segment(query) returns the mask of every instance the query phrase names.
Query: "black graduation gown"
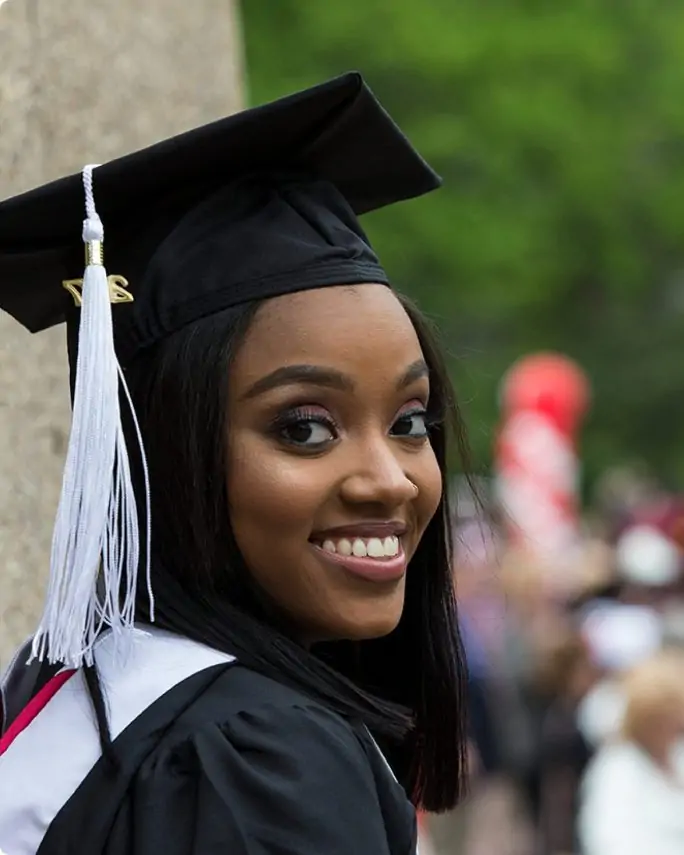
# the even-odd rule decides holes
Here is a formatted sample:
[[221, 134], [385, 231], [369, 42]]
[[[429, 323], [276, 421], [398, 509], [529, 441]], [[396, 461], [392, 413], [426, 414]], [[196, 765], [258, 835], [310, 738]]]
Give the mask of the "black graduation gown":
[[37, 855], [317, 855], [413, 855], [416, 848], [416, 821], [413, 809], [366, 730], [291, 689], [238, 665], [216, 665], [182, 681], [135, 719], [114, 742], [117, 769], [102, 757], [51, 823]]

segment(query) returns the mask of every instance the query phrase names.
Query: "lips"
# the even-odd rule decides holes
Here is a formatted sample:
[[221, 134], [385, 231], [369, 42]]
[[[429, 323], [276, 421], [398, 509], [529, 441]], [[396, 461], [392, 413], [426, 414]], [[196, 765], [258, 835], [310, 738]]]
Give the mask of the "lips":
[[375, 582], [398, 580], [405, 574], [407, 561], [402, 540], [407, 530], [406, 524], [400, 521], [379, 521], [347, 526], [340, 526], [317, 533], [310, 538], [313, 547], [321, 560], [328, 565], [334, 565], [356, 576]]
[[407, 559], [402, 540], [408, 529], [408, 525], [402, 520], [368, 520], [352, 524], [336, 526], [315, 532], [309, 539], [319, 559], [326, 565], [371, 582], [397, 582], [406, 572]]
[[372, 583], [380, 583], [397, 582], [406, 574], [407, 560], [403, 547], [400, 541], [399, 552], [396, 556], [387, 558], [358, 557], [354, 555], [347, 556], [328, 552], [314, 543], [311, 547], [316, 553], [322, 564], [335, 569]]

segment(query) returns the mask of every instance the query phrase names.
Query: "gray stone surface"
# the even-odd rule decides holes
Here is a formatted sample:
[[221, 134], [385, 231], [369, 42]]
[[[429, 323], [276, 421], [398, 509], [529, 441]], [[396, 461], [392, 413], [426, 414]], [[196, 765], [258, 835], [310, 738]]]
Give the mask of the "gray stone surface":
[[[242, 60], [235, 0], [33, 0], [9, 0], [0, 6], [0, 199], [95, 162], [100, 162], [239, 109], [241, 103]], [[40, 613], [69, 418], [63, 330], [52, 330], [33, 337], [0, 311], [0, 665], [6, 661], [13, 647], [30, 633]]]

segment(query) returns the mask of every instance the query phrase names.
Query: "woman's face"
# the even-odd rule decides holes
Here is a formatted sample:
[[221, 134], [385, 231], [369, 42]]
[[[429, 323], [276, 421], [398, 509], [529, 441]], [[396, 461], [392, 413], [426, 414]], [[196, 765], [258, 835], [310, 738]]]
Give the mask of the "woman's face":
[[389, 633], [398, 623], [403, 607], [406, 567], [440, 501], [443, 480], [427, 435], [428, 373], [416, 333], [403, 307], [389, 288], [376, 284], [326, 288], [273, 298], [260, 308], [230, 371], [227, 480], [233, 529], [238, 546], [253, 576], [304, 643], [335, 639], [366, 639]]

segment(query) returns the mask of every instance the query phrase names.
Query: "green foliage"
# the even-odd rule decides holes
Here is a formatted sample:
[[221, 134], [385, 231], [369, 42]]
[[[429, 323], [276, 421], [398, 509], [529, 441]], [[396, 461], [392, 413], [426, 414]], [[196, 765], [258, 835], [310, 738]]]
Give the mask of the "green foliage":
[[571, 0], [567, 4], [528, 0], [348, 0], [344, 3], [309, 0], [245, 0], [243, 12], [251, 99], [260, 102], [357, 67], [423, 153], [445, 178], [445, 188], [435, 195], [368, 216], [365, 224], [393, 279], [438, 320], [453, 360], [453, 370], [478, 460], [487, 462], [497, 417], [497, 386], [510, 361], [531, 350], [558, 349], [577, 359], [592, 379], [596, 399], [584, 436], [584, 456], [590, 477], [612, 463], [641, 456], [672, 482], [684, 481], [684, 254], [684, 5], [664, 0]]

